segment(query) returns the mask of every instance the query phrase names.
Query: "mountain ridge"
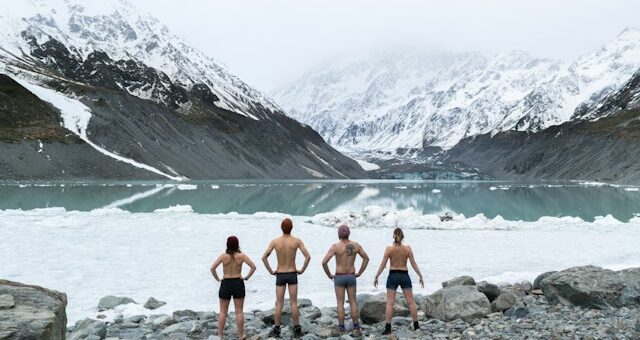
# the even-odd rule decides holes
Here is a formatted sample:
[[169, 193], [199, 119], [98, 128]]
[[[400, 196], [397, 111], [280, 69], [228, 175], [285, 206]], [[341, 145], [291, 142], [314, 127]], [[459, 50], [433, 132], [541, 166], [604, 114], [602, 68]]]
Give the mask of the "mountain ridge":
[[[17, 91], [30, 91], [39, 98], [30, 100], [42, 107], [50, 107], [52, 120], [80, 139], [76, 144], [46, 139], [43, 133], [26, 136], [24, 130], [6, 124], [9, 132], [4, 139], [0, 163], [4, 179], [142, 178], [155, 177], [174, 179], [253, 178], [341, 178], [364, 177], [365, 173], [357, 163], [331, 147], [312, 129], [286, 116], [274, 102], [174, 35], [155, 19], [139, 15], [129, 1], [115, 0], [91, 4], [101, 8], [87, 8], [77, 0], [30, 0], [0, 13], [0, 27], [7, 29], [0, 34], [0, 73], [8, 75], [16, 84], [8, 80], [2, 94], [10, 96]], [[51, 124], [24, 110], [23, 103], [13, 102], [0, 109], [0, 115], [20, 112], [45, 129]], [[27, 160], [41, 169], [24, 166], [23, 160]]]
[[343, 150], [356, 153], [378, 150], [392, 152], [397, 149], [420, 149], [433, 146], [449, 149], [464, 137], [510, 130], [535, 132], [571, 120], [575, 110], [581, 103], [597, 101], [629, 78], [640, 65], [640, 29], [629, 28], [594, 52], [588, 53], [569, 63], [556, 60], [535, 57], [524, 51], [509, 51], [486, 57], [477, 53], [467, 53], [439, 56], [402, 53], [381, 55], [362, 61], [342, 61], [333, 66], [317, 72], [283, 90], [273, 94], [289, 115], [313, 127], [331, 144]]

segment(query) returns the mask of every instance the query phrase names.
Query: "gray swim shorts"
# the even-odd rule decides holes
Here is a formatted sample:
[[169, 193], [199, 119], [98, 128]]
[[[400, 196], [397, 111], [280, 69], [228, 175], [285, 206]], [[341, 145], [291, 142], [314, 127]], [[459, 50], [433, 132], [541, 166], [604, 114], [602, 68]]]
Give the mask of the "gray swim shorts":
[[346, 288], [349, 287], [356, 286], [356, 275], [354, 274], [336, 274], [334, 277], [334, 283], [335, 287], [342, 287]]

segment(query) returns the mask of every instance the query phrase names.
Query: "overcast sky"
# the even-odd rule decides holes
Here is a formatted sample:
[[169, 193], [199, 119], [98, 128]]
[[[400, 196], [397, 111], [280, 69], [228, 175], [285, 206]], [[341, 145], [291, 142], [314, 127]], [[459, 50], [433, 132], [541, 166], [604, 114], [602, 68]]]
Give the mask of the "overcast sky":
[[527, 50], [538, 56], [568, 60], [597, 48], [605, 42], [612, 39], [626, 26], [639, 26], [640, 0], [542, 0], [528, 1], [506, 0], [449, 0], [445, 1], [375, 0], [231, 0], [225, 1], [203, 0], [133, 0], [137, 7], [154, 15], [176, 33], [224, 64], [246, 81], [264, 91], [268, 92], [298, 78], [307, 69], [338, 56], [375, 50], [398, 48], [412, 48], [442, 52], [479, 51], [488, 54], [514, 49]]

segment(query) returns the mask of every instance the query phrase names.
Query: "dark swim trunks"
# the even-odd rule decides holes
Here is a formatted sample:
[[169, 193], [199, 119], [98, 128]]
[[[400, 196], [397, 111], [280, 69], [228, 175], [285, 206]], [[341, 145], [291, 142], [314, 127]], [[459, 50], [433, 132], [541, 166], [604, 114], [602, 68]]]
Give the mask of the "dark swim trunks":
[[412, 283], [407, 270], [390, 270], [387, 280], [386, 287], [387, 289], [396, 290], [399, 285], [403, 290], [412, 288]]
[[285, 273], [276, 273], [276, 286], [294, 285], [298, 284], [298, 277], [297, 279], [298, 273], [296, 272], [287, 272]]
[[349, 287], [356, 286], [357, 283], [355, 274], [336, 274], [334, 277], [334, 286], [337, 287], [343, 287], [345, 288]]
[[240, 278], [230, 278], [226, 279], [223, 279], [220, 286], [219, 294], [219, 298], [225, 300], [229, 300], [233, 297], [235, 299], [240, 299], [245, 297], [245, 286], [244, 281]]

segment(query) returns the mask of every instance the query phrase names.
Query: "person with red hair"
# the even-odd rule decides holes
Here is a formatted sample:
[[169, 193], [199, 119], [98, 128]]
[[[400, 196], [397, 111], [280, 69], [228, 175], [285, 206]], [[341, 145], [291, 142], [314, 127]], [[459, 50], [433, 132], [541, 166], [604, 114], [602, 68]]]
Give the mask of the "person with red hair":
[[[290, 218], [285, 218], [281, 223], [282, 236], [271, 241], [262, 258], [264, 264], [269, 273], [276, 276], [276, 302], [274, 320], [274, 327], [268, 337], [280, 337], [282, 311], [284, 303], [285, 290], [288, 288], [289, 294], [293, 325], [294, 337], [300, 337], [303, 335], [299, 320], [299, 315], [297, 298], [298, 290], [298, 275], [303, 274], [308, 266], [310, 259], [310, 255], [305, 246], [302, 240], [291, 235], [293, 224]], [[306, 258], [302, 267], [299, 271], [296, 266], [296, 255], [299, 249]], [[277, 265], [275, 272], [269, 263], [268, 258], [275, 249], [277, 260]]]
[[[227, 238], [226, 251], [218, 257], [212, 265], [210, 270], [214, 278], [221, 283], [219, 291], [220, 311], [218, 321], [218, 336], [222, 339], [230, 302], [233, 297], [238, 335], [239, 339], [245, 339], [244, 332], [244, 317], [243, 310], [245, 294], [245, 288], [244, 281], [248, 280], [255, 272], [256, 267], [252, 260], [245, 254], [240, 251], [239, 242], [238, 237], [231, 236]], [[246, 276], [242, 277], [242, 268], [243, 264], [247, 264], [250, 268], [249, 272]], [[223, 268], [223, 276], [222, 280], [218, 277], [217, 268], [222, 264]]]

